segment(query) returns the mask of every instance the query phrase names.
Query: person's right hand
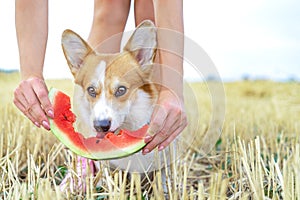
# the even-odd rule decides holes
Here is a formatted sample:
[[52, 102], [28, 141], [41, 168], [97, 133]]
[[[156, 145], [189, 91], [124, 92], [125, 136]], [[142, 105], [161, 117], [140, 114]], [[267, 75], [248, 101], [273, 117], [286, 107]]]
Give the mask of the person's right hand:
[[48, 90], [43, 78], [36, 77], [32, 77], [27, 79], [20, 82], [19, 86], [15, 89], [14, 94], [14, 103], [19, 110], [24, 113], [24, 115], [30, 119], [37, 127], [43, 126], [46, 130], [50, 130], [49, 122], [47, 117], [54, 118], [53, 108], [48, 97]]

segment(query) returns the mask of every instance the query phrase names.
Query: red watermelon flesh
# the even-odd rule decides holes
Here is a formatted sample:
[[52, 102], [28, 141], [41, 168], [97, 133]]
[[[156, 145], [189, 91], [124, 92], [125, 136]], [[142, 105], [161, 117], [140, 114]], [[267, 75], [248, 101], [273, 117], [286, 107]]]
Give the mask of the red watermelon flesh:
[[70, 97], [62, 92], [54, 88], [52, 88], [49, 93], [49, 97], [54, 109], [54, 119], [49, 119], [50, 125], [51, 130], [56, 137], [65, 145], [72, 151], [81, 156], [97, 160], [102, 160], [118, 158], [124, 157], [132, 154], [140, 150], [145, 146], [144, 139], [146, 133], [148, 128], [148, 124], [144, 126], [138, 130], [134, 131], [124, 130], [120, 130], [116, 136], [114, 133], [107, 133], [104, 138], [100, 138], [94, 137], [85, 138], [81, 133], [75, 131], [73, 125], [76, 120], [76, 116], [72, 113], [71, 108]]

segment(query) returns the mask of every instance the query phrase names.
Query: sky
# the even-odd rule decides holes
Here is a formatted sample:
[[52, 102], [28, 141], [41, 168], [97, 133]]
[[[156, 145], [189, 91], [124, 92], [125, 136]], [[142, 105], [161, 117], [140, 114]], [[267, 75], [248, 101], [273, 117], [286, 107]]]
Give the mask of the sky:
[[[193, 1], [191, 0], [184, 0], [184, 13], [185, 35], [188, 39], [194, 42], [205, 51], [214, 64], [218, 72], [223, 80], [236, 80], [244, 77], [257, 78], [266, 78], [276, 80], [284, 80], [292, 78], [300, 80], [300, 1], [294, 0], [254, 0], [250, 1], [230, 0], [225, 1], [217, 0], [206, 1], [202, 0]], [[60, 44], [61, 34], [66, 28], [71, 29], [80, 34], [83, 38], [87, 38], [91, 26], [93, 11], [93, 1], [63, 0], [51, 0], [49, 3], [49, 30], [48, 43], [44, 71], [45, 78], [71, 78], [71, 74], [64, 58]], [[8, 0], [0, 0], [0, 68], [5, 69], [19, 69], [18, 49], [16, 38], [14, 16], [14, 1]], [[198, 74], [193, 72], [193, 68], [192, 64], [185, 63], [186, 78], [193, 80], [199, 78]], [[133, 16], [131, 11], [126, 30], [134, 30], [134, 25]]]

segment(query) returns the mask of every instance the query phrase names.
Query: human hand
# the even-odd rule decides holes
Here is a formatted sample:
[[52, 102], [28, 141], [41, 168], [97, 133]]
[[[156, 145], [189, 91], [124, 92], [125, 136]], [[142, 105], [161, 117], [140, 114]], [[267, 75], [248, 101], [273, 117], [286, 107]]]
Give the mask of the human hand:
[[156, 107], [153, 112], [151, 121], [149, 127], [148, 132], [145, 138], [145, 143], [148, 143], [143, 149], [143, 154], [147, 154], [157, 147], [159, 151], [163, 150], [166, 147], [182, 132], [187, 125], [187, 119], [184, 108], [183, 99], [179, 97], [174, 93], [170, 90], [166, 89], [160, 90], [160, 92]]
[[14, 103], [18, 109], [38, 127], [43, 126], [46, 130], [50, 130], [49, 122], [47, 116], [53, 119], [54, 115], [52, 106], [48, 97], [48, 90], [45, 83], [43, 78], [35, 77], [31, 77], [27, 79], [22, 81], [21, 81], [17, 88], [15, 89], [14, 94]]

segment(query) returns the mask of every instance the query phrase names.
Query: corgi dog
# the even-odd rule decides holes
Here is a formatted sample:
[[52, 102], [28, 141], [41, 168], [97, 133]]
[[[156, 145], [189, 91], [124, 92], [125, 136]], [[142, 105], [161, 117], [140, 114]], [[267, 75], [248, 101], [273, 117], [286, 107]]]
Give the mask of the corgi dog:
[[[151, 117], [158, 95], [159, 87], [152, 82], [153, 63], [157, 46], [157, 31], [155, 25], [150, 21], [146, 20], [139, 25], [133, 33], [124, 48], [122, 52], [114, 54], [101, 54], [92, 49], [87, 42], [82, 39], [79, 35], [70, 30], [63, 31], [62, 40], [62, 46], [65, 57], [73, 75], [75, 84], [73, 100], [73, 110], [77, 117], [76, 129], [87, 137], [95, 136], [101, 138], [103, 138], [107, 132], [115, 132], [121, 129], [135, 130], [150, 122]], [[129, 171], [147, 171], [156, 166], [153, 163], [155, 156], [153, 152], [143, 156], [141, 152], [125, 158], [110, 161], [111, 166], [121, 169], [129, 169]], [[133, 165], [132, 161], [136, 162]]]

